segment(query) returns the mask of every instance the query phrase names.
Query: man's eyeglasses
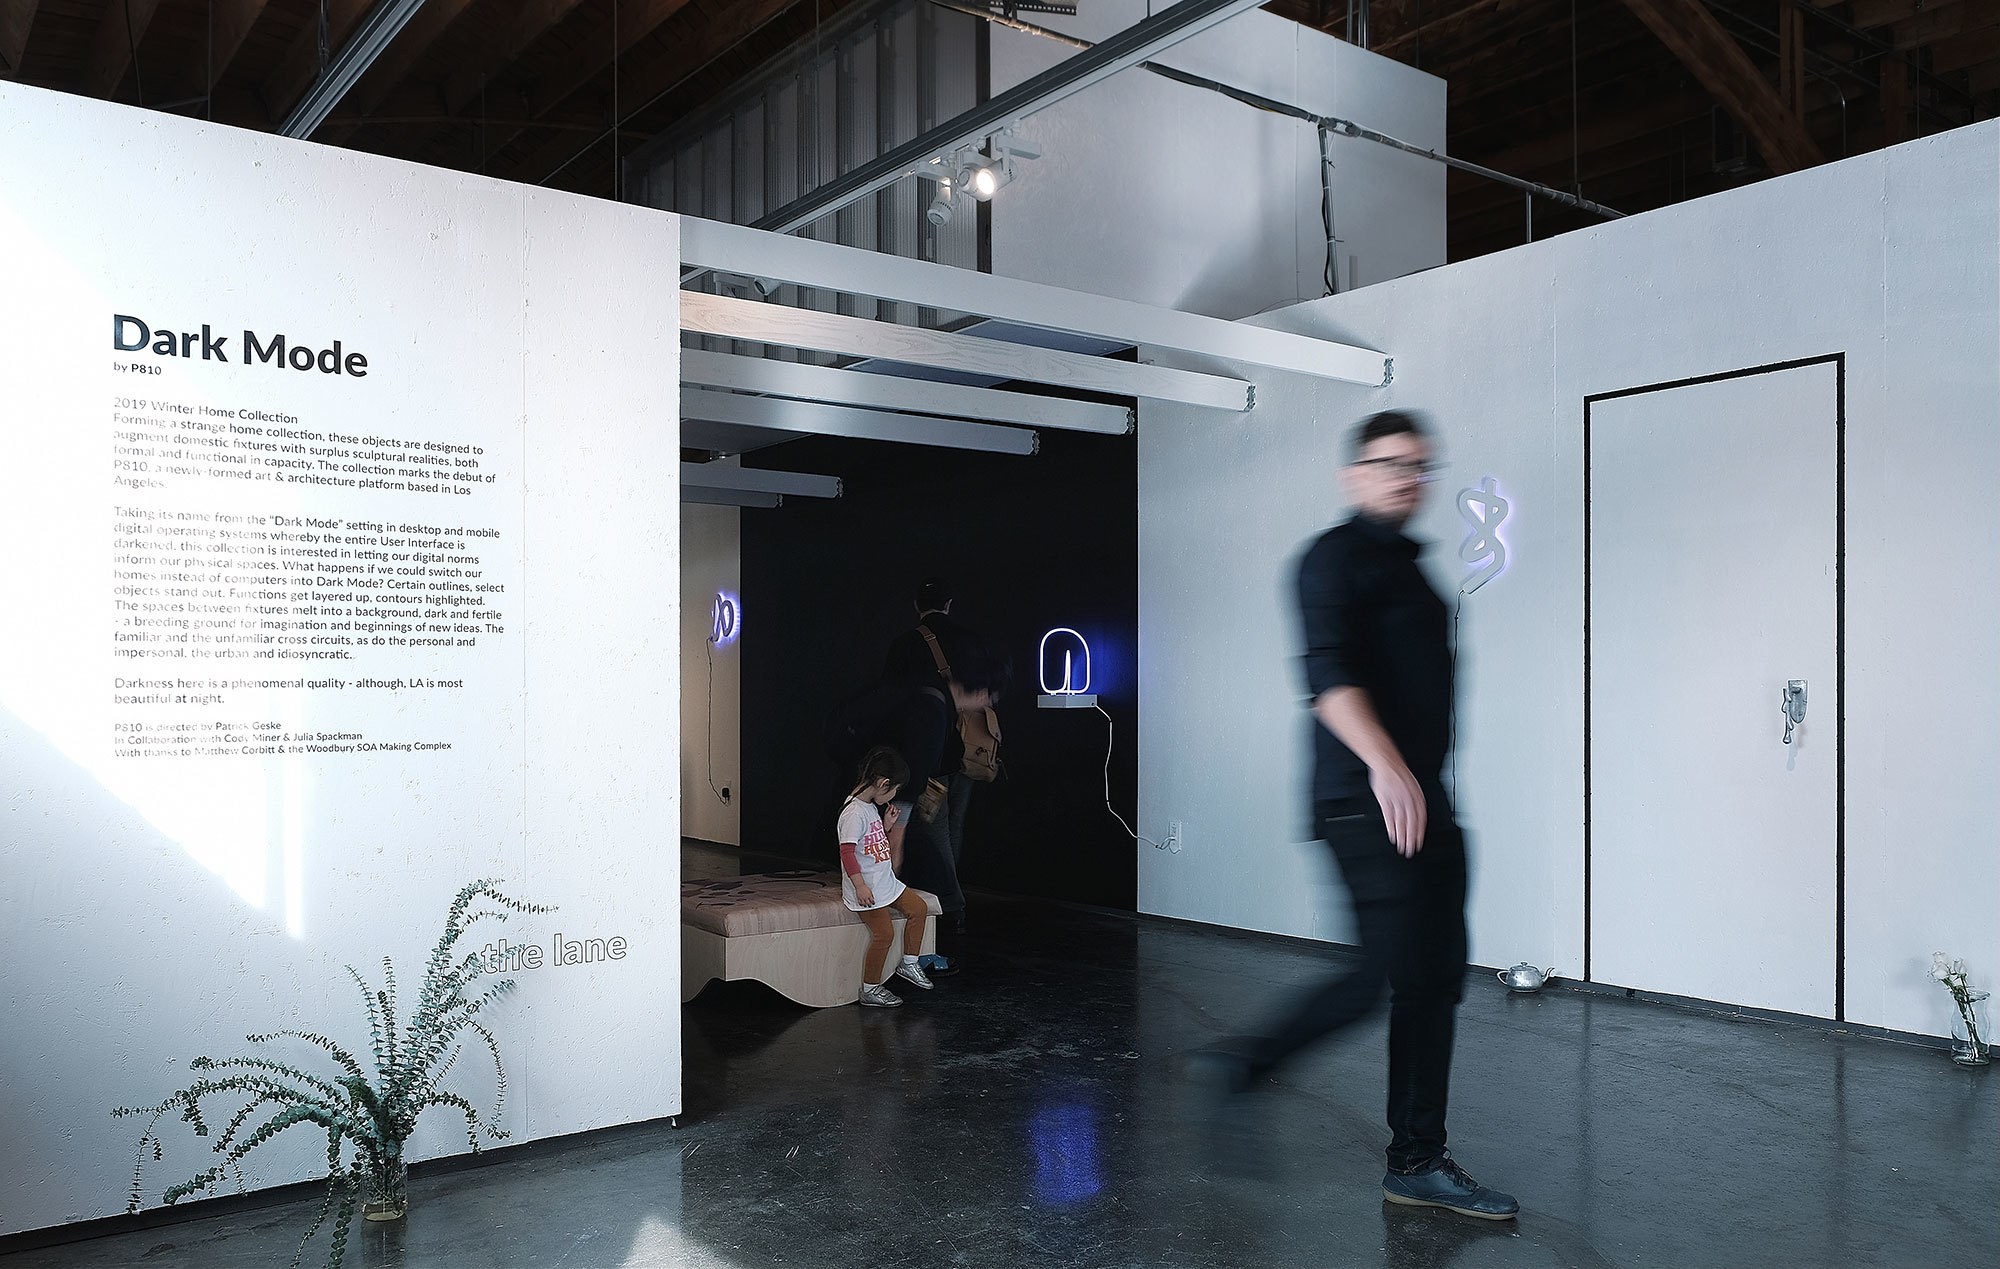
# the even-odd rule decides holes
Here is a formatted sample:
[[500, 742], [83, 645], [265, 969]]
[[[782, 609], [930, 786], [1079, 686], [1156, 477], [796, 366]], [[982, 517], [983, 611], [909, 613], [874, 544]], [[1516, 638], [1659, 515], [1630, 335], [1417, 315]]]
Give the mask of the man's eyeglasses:
[[1358, 467], [1369, 466], [1383, 466], [1391, 476], [1423, 482], [1433, 481], [1443, 465], [1439, 463], [1391, 457], [1378, 457], [1357, 460], [1350, 465]]

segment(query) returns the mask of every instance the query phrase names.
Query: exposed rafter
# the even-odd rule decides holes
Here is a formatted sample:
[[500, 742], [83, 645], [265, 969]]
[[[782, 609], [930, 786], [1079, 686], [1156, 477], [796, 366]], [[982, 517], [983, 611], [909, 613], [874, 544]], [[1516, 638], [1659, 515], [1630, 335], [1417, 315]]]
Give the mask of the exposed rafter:
[[215, 7], [213, 17], [213, 46], [204, 73], [207, 91], [212, 91], [234, 63], [245, 42], [266, 10], [269, 0], [224, 0]]
[[429, 51], [434, 42], [450, 28], [474, 0], [426, 0], [425, 4], [388, 49], [380, 56], [351, 93], [347, 104], [355, 114], [366, 115], [374, 112], [394, 88], [401, 84]]
[[616, 32], [611, 47], [601, 43], [581, 43], [560, 63], [547, 72], [530, 97], [530, 113], [537, 116], [547, 113], [610, 65], [615, 57], [621, 57], [637, 43], [686, 6], [689, 0], [625, 0], [619, 7]]
[[[671, 90], [791, 6], [797, 0], [735, 0], [711, 16], [688, 38], [674, 41], [674, 56], [634, 75], [621, 85], [621, 112], [626, 117]], [[554, 138], [529, 155], [514, 172], [515, 178], [532, 183], [541, 183], [579, 156], [582, 149], [573, 138]]]
[[457, 68], [446, 81], [443, 91], [447, 113], [458, 114], [476, 100], [485, 81], [521, 56], [576, 8], [580, 0], [525, 0], [513, 21], [497, 23], [488, 29], [480, 54]]
[[91, 96], [108, 97], [113, 95], [132, 66], [134, 50], [143, 40], [162, 0], [112, 0], [96, 27], [83, 77], [85, 91]]
[[39, 0], [0, 0], [0, 76], [13, 77], [19, 73], [22, 59], [39, 5]]
[[1799, 115], [1788, 109], [1784, 99], [1700, 0], [1622, 0], [1626, 7], [1660, 39], [1713, 97], [1739, 122], [1774, 173], [1781, 174], [1820, 164], [1825, 159]]

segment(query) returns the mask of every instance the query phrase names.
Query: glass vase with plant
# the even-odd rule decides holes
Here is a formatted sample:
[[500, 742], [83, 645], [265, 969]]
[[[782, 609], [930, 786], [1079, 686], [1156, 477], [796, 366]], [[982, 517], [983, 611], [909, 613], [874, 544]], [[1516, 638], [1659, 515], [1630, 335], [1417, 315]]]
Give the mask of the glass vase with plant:
[[[480, 1015], [516, 985], [511, 977], [471, 991], [486, 965], [480, 952], [459, 952], [458, 943], [477, 921], [554, 911], [504, 895], [493, 880], [478, 880], [459, 890], [426, 965], [415, 1012], [401, 1018], [393, 963], [384, 957], [382, 987], [371, 987], [351, 965], [346, 969], [361, 991], [371, 1033], [372, 1075], [350, 1051], [324, 1035], [295, 1029], [249, 1035], [249, 1043], [265, 1047], [286, 1039], [315, 1046], [331, 1057], [338, 1070], [316, 1075], [279, 1056], [194, 1057], [188, 1064], [200, 1077], [154, 1106], [115, 1108], [113, 1116], [149, 1115], [141, 1137], [127, 1211], [139, 1210], [144, 1163], [165, 1158], [158, 1121], [173, 1111], [222, 1156], [213, 1166], [162, 1192], [164, 1204], [207, 1193], [232, 1172], [242, 1184], [241, 1159], [289, 1128], [306, 1125], [325, 1133], [328, 1189], [292, 1263], [297, 1266], [313, 1236], [334, 1216], [326, 1269], [340, 1269], [350, 1224], [358, 1209], [368, 1220], [399, 1220], [408, 1209], [404, 1146], [424, 1111], [443, 1106], [463, 1115], [469, 1148], [477, 1153], [483, 1137], [498, 1141], [510, 1135], [500, 1125], [507, 1085], [497, 1040]], [[467, 1044], [483, 1045], [493, 1059], [497, 1089], [495, 1106], [488, 1116], [443, 1083]], [[225, 1121], [213, 1116], [212, 1101], [235, 1107]]]
[[1970, 988], [1966, 961], [1948, 959], [1943, 952], [1935, 952], [1932, 961], [1932, 976], [1942, 983], [1951, 994], [1958, 1014], [1954, 1034], [1953, 1061], [1964, 1066], [1985, 1066], [1990, 1060], [1988, 1044], [1980, 1036], [1976, 1008], [1990, 993]]

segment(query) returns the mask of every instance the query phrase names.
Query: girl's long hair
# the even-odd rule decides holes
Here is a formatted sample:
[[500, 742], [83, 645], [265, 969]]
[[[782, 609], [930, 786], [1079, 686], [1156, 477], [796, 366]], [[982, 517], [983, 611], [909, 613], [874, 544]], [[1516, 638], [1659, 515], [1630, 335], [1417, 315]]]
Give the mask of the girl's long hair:
[[852, 795], [857, 795], [879, 780], [887, 779], [891, 785], [900, 789], [908, 784], [910, 775], [907, 763], [894, 748], [884, 745], [872, 748], [862, 757], [858, 765]]

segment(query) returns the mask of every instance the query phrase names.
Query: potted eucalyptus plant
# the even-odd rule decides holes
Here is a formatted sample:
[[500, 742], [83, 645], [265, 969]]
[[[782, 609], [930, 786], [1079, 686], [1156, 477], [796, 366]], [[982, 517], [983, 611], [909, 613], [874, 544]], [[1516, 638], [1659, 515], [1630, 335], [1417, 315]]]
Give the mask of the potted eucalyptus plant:
[[[423, 1112], [441, 1106], [463, 1115], [469, 1148], [477, 1153], [482, 1137], [499, 1142], [510, 1136], [500, 1124], [507, 1086], [496, 1037], [481, 1019], [482, 1012], [516, 985], [511, 977], [478, 987], [485, 960], [478, 951], [460, 953], [458, 943], [481, 920], [554, 911], [509, 897], [484, 878], [460, 889], [428, 959], [415, 1011], [401, 1016], [393, 963], [384, 957], [382, 985], [374, 988], [350, 965], [347, 971], [361, 991], [371, 1033], [372, 1073], [348, 1050], [323, 1034], [291, 1029], [247, 1036], [250, 1044], [268, 1047], [286, 1039], [315, 1046], [329, 1056], [338, 1069], [317, 1075], [280, 1056], [195, 1057], [188, 1064], [199, 1077], [154, 1106], [115, 1108], [113, 1116], [149, 1116], [140, 1139], [127, 1211], [138, 1211], [146, 1159], [164, 1160], [164, 1144], [157, 1130], [162, 1117], [173, 1111], [221, 1156], [212, 1166], [162, 1192], [165, 1204], [208, 1193], [232, 1172], [242, 1184], [241, 1160], [252, 1151], [288, 1129], [304, 1124], [326, 1134], [327, 1190], [292, 1262], [296, 1267], [311, 1240], [334, 1215], [326, 1269], [340, 1269], [350, 1223], [357, 1211], [368, 1221], [397, 1221], [407, 1212], [407, 1167], [403, 1148]], [[493, 1059], [497, 1091], [493, 1112], [484, 1116], [468, 1099], [442, 1086], [467, 1045], [483, 1046]]]

